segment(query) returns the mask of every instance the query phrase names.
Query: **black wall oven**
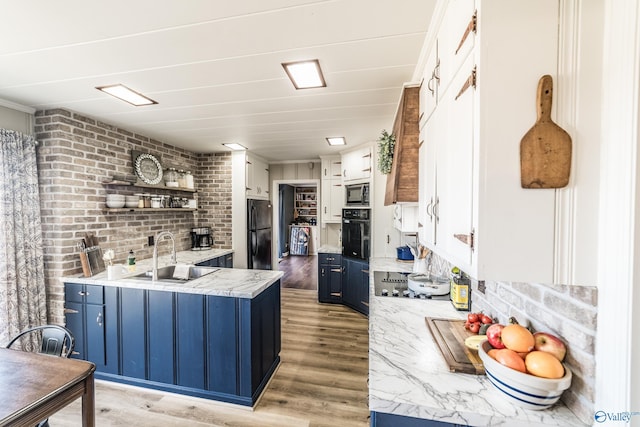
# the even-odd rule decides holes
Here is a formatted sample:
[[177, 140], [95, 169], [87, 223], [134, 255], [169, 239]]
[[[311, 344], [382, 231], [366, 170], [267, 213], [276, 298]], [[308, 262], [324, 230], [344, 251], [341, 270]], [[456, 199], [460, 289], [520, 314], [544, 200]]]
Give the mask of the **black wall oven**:
[[370, 251], [370, 209], [348, 209], [342, 210], [342, 252], [343, 256], [367, 260], [369, 259]]

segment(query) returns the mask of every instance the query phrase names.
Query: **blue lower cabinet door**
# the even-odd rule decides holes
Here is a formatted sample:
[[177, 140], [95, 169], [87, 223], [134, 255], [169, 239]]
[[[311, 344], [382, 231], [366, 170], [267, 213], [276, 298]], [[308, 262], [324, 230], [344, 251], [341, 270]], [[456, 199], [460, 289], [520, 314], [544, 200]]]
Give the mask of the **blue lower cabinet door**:
[[171, 384], [175, 383], [174, 367], [175, 357], [174, 352], [175, 346], [174, 321], [174, 294], [170, 292], [156, 291], [148, 291], [147, 295], [148, 341], [149, 352], [148, 369], [148, 380]]
[[207, 300], [208, 341], [207, 345], [208, 363], [208, 390], [232, 394], [238, 394], [238, 360], [237, 337], [238, 331], [236, 298], [209, 296]]
[[204, 389], [206, 376], [205, 367], [205, 352], [204, 295], [177, 293], [176, 323], [177, 384], [183, 386]]
[[66, 326], [73, 334], [75, 341], [75, 346], [71, 356], [73, 358], [86, 360], [85, 346], [83, 325], [85, 316], [85, 305], [81, 303], [65, 301], [65, 313]]
[[121, 316], [121, 357], [122, 375], [140, 379], [146, 379], [146, 349], [145, 338], [144, 289], [121, 288], [120, 310]]
[[95, 304], [85, 304], [86, 316], [86, 359], [101, 367], [105, 365], [106, 361], [105, 349], [104, 306]]

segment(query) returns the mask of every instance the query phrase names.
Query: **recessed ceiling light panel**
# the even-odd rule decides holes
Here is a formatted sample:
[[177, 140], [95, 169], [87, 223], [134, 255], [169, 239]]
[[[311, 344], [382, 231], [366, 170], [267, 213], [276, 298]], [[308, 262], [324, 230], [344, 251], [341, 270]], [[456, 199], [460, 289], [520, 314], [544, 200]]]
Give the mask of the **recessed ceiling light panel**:
[[335, 146], [346, 145], [346, 141], [344, 137], [327, 137], [326, 139], [329, 145], [331, 146]]
[[247, 150], [247, 148], [240, 144], [236, 143], [224, 143], [222, 145], [232, 150], [237, 151]]
[[326, 83], [323, 76], [319, 61], [317, 59], [313, 60], [284, 63], [282, 65], [293, 84], [296, 89], [300, 89], [326, 87]]
[[121, 84], [112, 85], [96, 87], [96, 89], [109, 94], [135, 106], [141, 106], [148, 105], [157, 104], [157, 102]]

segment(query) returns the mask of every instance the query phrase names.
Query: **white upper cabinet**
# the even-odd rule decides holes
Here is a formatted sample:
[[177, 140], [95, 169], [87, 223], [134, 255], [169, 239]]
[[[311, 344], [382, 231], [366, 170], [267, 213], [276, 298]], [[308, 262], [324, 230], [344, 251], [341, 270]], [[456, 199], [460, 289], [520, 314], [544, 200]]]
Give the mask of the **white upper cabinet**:
[[322, 172], [321, 179], [321, 223], [341, 223], [341, 212], [344, 201], [344, 193], [342, 183], [342, 165], [340, 156], [322, 156], [321, 161]]
[[[420, 241], [476, 279], [485, 280], [551, 283], [553, 279], [554, 253], [555, 189], [523, 189], [520, 185], [520, 140], [536, 121], [536, 92], [539, 78], [546, 74], [557, 76], [558, 36], [558, 0], [529, 0], [515, 2], [511, 0], [449, 0], [440, 8], [443, 12], [432, 27], [438, 34], [429, 48], [432, 53], [437, 48], [440, 76], [436, 104], [432, 112], [421, 118], [420, 180], [418, 220]], [[429, 91], [426, 82], [427, 69], [421, 91]], [[428, 92], [421, 95], [427, 99], [432, 95]]]
[[343, 181], [368, 180], [370, 179], [372, 171], [372, 153], [371, 145], [342, 153], [342, 177]]
[[253, 199], [260, 199], [269, 200], [269, 172], [268, 165], [266, 162], [251, 154], [247, 153], [246, 162], [246, 197]]

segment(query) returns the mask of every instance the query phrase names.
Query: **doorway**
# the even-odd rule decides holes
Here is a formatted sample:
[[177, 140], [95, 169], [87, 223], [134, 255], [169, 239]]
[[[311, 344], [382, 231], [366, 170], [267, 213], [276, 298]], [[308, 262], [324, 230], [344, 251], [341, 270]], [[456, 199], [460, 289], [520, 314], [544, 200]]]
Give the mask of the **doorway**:
[[[274, 265], [278, 265], [277, 270], [282, 271], [284, 275], [281, 280], [282, 287], [317, 290], [317, 252], [320, 240], [318, 226], [320, 199], [319, 200], [320, 179], [306, 179], [304, 180], [274, 180], [272, 184], [273, 204], [273, 218], [272, 222], [274, 226], [272, 247], [274, 259]], [[297, 250], [291, 251], [291, 228], [296, 228], [296, 236], [301, 227], [309, 230], [308, 250], [306, 255], [296, 255], [292, 253], [301, 253]]]

